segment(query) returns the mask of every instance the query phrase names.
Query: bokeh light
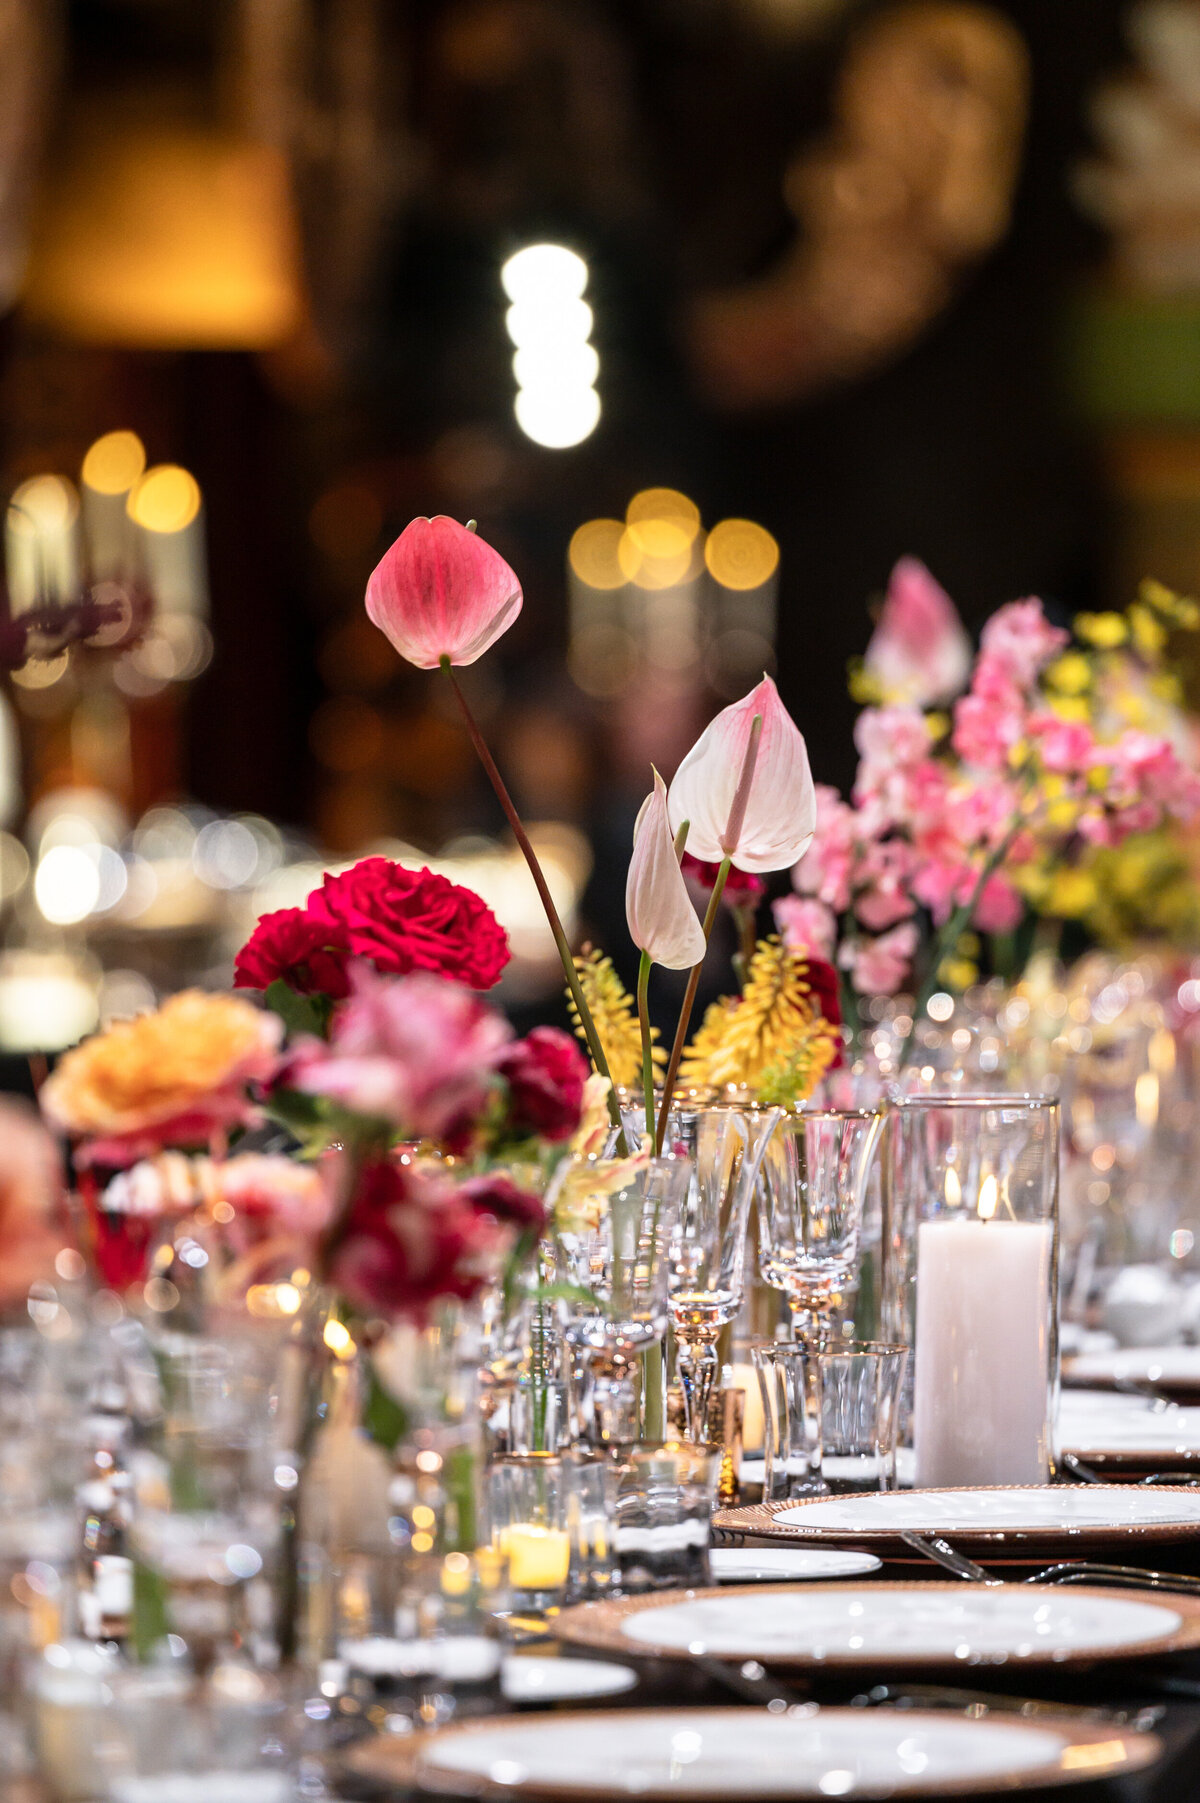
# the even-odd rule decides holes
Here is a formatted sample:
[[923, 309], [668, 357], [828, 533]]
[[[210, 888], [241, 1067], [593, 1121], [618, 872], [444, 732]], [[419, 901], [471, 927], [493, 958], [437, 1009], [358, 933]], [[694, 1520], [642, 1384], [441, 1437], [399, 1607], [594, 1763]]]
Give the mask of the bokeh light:
[[518, 423], [526, 436], [544, 448], [565, 449], [579, 444], [590, 435], [599, 421], [601, 406], [595, 388], [568, 387], [561, 389], [520, 389], [515, 397], [514, 409]]
[[128, 504], [129, 517], [144, 529], [165, 534], [180, 532], [194, 521], [200, 511], [201, 493], [198, 484], [190, 472], [178, 465], [165, 464], [155, 466], [145, 473], [131, 493]]
[[705, 549], [705, 561], [712, 577], [724, 587], [736, 590], [750, 590], [761, 586], [774, 575], [778, 567], [780, 554], [777, 542], [764, 527], [746, 519], [727, 519], [715, 526], [709, 535]]
[[582, 442], [596, 428], [602, 408], [595, 386], [599, 371], [599, 356], [589, 341], [595, 319], [591, 308], [582, 297], [590, 276], [584, 259], [564, 246], [542, 243], [528, 246], [507, 259], [501, 270], [501, 284], [512, 303], [506, 314], [506, 329], [516, 349], [512, 364], [518, 388], [513, 405], [517, 422], [525, 436], [546, 449], [567, 449]]
[[131, 430], [118, 430], [106, 434], [94, 442], [86, 454], [82, 465], [81, 478], [87, 487], [100, 494], [115, 496], [126, 494], [139, 481], [146, 467], [146, 454], [140, 438]]
[[537, 243], [522, 248], [507, 259], [501, 270], [501, 282], [507, 296], [515, 303], [538, 301], [548, 298], [578, 298], [584, 293], [588, 280], [588, 267], [583, 258], [566, 247], [550, 243]]
[[55, 925], [68, 925], [80, 923], [95, 909], [101, 894], [100, 872], [87, 847], [67, 844], [53, 846], [40, 860], [34, 877], [34, 895], [39, 909], [45, 919]]
[[596, 590], [613, 590], [621, 588], [627, 580], [619, 558], [619, 547], [626, 529], [621, 520], [600, 518], [582, 524], [572, 536], [568, 551], [569, 568], [579, 581]]

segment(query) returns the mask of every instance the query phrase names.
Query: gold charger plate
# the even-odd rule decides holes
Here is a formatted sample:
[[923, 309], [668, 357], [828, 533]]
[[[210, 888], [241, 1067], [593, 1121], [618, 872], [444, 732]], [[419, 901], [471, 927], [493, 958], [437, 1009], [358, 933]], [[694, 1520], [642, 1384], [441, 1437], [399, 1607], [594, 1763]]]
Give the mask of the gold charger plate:
[[[1125, 1483], [1102, 1486], [1035, 1487], [1027, 1485], [962, 1487], [909, 1491], [851, 1493], [835, 1497], [794, 1498], [719, 1510], [713, 1516], [713, 1528], [772, 1541], [827, 1544], [872, 1551], [884, 1558], [911, 1558], [901, 1538], [903, 1531], [943, 1535], [969, 1554], [1018, 1556], [1021, 1560], [1092, 1556], [1099, 1548], [1119, 1549], [1132, 1556], [1140, 1556], [1141, 1549], [1200, 1541], [1200, 1492], [1185, 1486], [1162, 1485], [1137, 1492]], [[898, 1508], [907, 1518], [856, 1526], [798, 1520], [780, 1522], [779, 1515], [832, 1503], [847, 1504], [865, 1500], [875, 1506], [887, 1495], [910, 1503], [918, 1497], [970, 1496], [1029, 1492], [1042, 1496], [1089, 1499], [1094, 1505], [1098, 1490], [1126, 1500], [1138, 1495], [1169, 1504], [1172, 1498], [1186, 1498], [1197, 1515], [1188, 1521], [1102, 1524], [1035, 1522], [988, 1528], [969, 1522], [951, 1524]]]
[[[407, 1741], [382, 1736], [352, 1749], [344, 1762], [355, 1772], [395, 1787], [416, 1785], [423, 1791], [481, 1800], [524, 1799], [537, 1803], [608, 1803], [614, 1795], [636, 1795], [641, 1803], [757, 1803], [847, 1795], [857, 1798], [959, 1796], [1034, 1790], [1076, 1782], [1101, 1780], [1141, 1770], [1162, 1756], [1162, 1743], [1151, 1734], [1064, 1716], [1035, 1724], [997, 1715], [975, 1722], [944, 1711], [902, 1711], [905, 1741], [948, 1739], [965, 1748], [985, 1730], [994, 1749], [1011, 1734], [1013, 1753], [1032, 1734], [1046, 1736], [1032, 1757], [1004, 1769], [1002, 1756], [984, 1776], [961, 1772], [931, 1783], [918, 1772], [893, 1771], [885, 1784], [838, 1771], [839, 1788], [832, 1794], [816, 1760], [807, 1772], [789, 1751], [822, 1726], [854, 1758], [861, 1743], [872, 1735], [887, 1736], [883, 1719], [902, 1714], [891, 1710], [810, 1709], [801, 1717], [773, 1716], [753, 1708], [603, 1711], [497, 1718], [451, 1726]], [[613, 1748], [636, 1748], [639, 1740], [661, 1769], [640, 1772], [636, 1792], [615, 1782]], [[765, 1735], [773, 1741], [774, 1768], [765, 1783], [749, 1752], [753, 1746], [766, 1752]], [[528, 1763], [550, 1737], [549, 1770], [530, 1772]], [[714, 1773], [703, 1740], [707, 1731], [726, 1767]], [[683, 1737], [689, 1739], [688, 1758], [674, 1758]], [[742, 1769], [729, 1770], [732, 1755]]]
[[[924, 1672], [1021, 1666], [1085, 1667], [1108, 1661], [1164, 1656], [1200, 1648], [1200, 1598], [1157, 1592], [1074, 1585], [1067, 1587], [876, 1580], [720, 1587], [663, 1592], [580, 1604], [562, 1611], [555, 1623], [555, 1633], [567, 1643], [634, 1657], [688, 1660], [701, 1655], [736, 1662], [752, 1660], [777, 1671]], [[869, 1591], [874, 1596], [910, 1595], [918, 1603], [935, 1593], [958, 1594], [973, 1601], [1019, 1595], [1026, 1599], [1055, 1599], [1065, 1605], [1087, 1599], [1136, 1603], [1179, 1618], [1179, 1626], [1147, 1638], [1094, 1643], [1082, 1648], [1029, 1646], [990, 1651], [937, 1653], [931, 1650], [874, 1647], [860, 1652], [833, 1647], [816, 1651], [775, 1651], [750, 1628], [744, 1643], [724, 1647], [693, 1641], [685, 1645], [669, 1639], [657, 1640], [644, 1631], [636, 1639], [625, 1630], [629, 1620], [683, 1603], [743, 1597], [760, 1613], [763, 1600], [773, 1595], [792, 1595], [800, 1610], [824, 1594], [861, 1596]]]

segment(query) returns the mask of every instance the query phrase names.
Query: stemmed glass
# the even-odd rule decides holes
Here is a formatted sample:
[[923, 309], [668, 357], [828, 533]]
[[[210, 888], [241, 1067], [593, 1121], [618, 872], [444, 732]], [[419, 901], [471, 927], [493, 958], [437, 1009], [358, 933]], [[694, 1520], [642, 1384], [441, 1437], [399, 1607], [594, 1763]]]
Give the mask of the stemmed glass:
[[803, 1384], [806, 1395], [793, 1397], [792, 1412], [810, 1424], [808, 1457], [815, 1474], [820, 1471], [822, 1405], [819, 1354], [830, 1341], [832, 1316], [842, 1294], [857, 1278], [866, 1187], [885, 1118], [882, 1111], [859, 1109], [806, 1109], [789, 1112], [771, 1138], [758, 1187], [759, 1267], [763, 1281], [784, 1293], [788, 1302], [794, 1339], [807, 1356], [796, 1359], [790, 1382]]
[[676, 1240], [690, 1172], [685, 1160], [656, 1158], [625, 1173], [624, 1180], [612, 1187], [603, 1161], [596, 1166], [595, 1188], [589, 1184], [587, 1160], [578, 1161], [566, 1177], [569, 1207], [560, 1211], [555, 1274], [565, 1290], [564, 1338], [587, 1365], [594, 1439], [602, 1446], [626, 1444], [639, 1439], [635, 1371], [640, 1354], [664, 1338], [669, 1319], [668, 1299], [669, 1251]]
[[787, 1296], [795, 1339], [814, 1349], [829, 1337], [830, 1318], [842, 1293], [856, 1280], [866, 1186], [885, 1118], [882, 1111], [815, 1109], [790, 1112], [777, 1126], [768, 1148], [758, 1189], [759, 1262], [762, 1280]]
[[706, 1442], [709, 1403], [718, 1363], [716, 1345], [720, 1330], [737, 1315], [744, 1293], [746, 1240], [750, 1206], [767, 1149], [783, 1111], [728, 1104], [675, 1110], [669, 1116], [665, 1144], [688, 1171], [688, 1185], [670, 1250], [670, 1308], [677, 1348], [677, 1367], [683, 1393], [686, 1437], [695, 1445]]

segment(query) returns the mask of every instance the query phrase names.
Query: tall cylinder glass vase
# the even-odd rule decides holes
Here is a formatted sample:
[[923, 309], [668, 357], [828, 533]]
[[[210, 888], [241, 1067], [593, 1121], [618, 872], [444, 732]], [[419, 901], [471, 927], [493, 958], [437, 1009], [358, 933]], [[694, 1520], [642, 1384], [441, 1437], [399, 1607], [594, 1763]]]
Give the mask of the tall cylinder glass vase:
[[1053, 1472], [1053, 1426], [1058, 1389], [1059, 1107], [1052, 1099], [1027, 1097], [922, 1095], [890, 1102], [884, 1138], [884, 1319], [890, 1341], [911, 1347], [910, 1377], [901, 1412], [901, 1441], [913, 1450], [915, 1482], [922, 1488], [1048, 1482]]

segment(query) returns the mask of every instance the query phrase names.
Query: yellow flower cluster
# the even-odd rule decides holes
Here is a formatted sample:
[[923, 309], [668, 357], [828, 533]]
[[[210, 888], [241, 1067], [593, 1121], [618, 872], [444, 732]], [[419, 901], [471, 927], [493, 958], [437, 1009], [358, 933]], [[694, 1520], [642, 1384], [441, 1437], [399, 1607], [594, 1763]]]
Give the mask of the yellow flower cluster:
[[[642, 1077], [642, 1050], [639, 1023], [633, 999], [625, 989], [609, 957], [595, 948], [587, 947], [574, 960], [582, 991], [606, 1057], [613, 1084], [619, 1089], [640, 1088]], [[568, 994], [570, 1010], [579, 1038], [587, 1040], [573, 1001]], [[653, 1050], [654, 1069], [661, 1070], [666, 1061], [664, 1049], [655, 1043]], [[652, 1039], [658, 1041], [657, 1029], [651, 1029]]]
[[773, 937], [759, 943], [750, 962], [741, 998], [723, 998], [710, 1006], [681, 1063], [680, 1078], [685, 1085], [747, 1088], [767, 1101], [791, 1104], [809, 1097], [840, 1049], [840, 1035], [820, 1014], [807, 979], [807, 962]]

